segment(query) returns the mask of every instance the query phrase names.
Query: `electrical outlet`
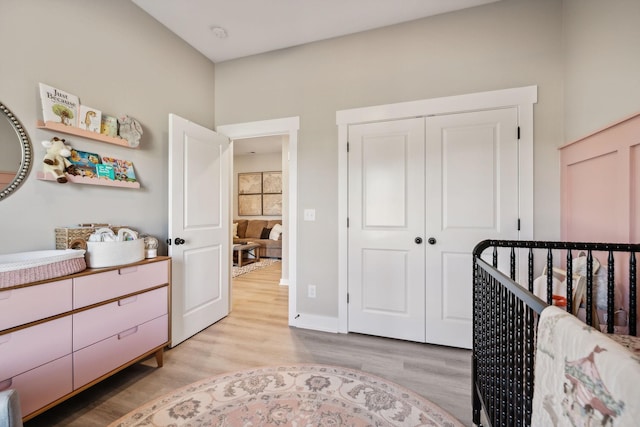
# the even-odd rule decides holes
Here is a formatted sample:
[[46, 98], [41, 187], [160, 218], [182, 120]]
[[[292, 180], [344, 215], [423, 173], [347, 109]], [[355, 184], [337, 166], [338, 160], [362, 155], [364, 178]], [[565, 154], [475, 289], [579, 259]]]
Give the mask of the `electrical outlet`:
[[308, 297], [311, 298], [315, 298], [316, 296], [316, 286], [314, 285], [308, 285]]

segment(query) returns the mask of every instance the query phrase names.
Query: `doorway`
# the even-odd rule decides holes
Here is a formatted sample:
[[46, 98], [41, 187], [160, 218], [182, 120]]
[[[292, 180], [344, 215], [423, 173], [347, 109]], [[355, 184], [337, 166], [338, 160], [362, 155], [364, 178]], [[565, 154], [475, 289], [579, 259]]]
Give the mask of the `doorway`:
[[[288, 199], [289, 163], [286, 154], [289, 148], [289, 137], [285, 134], [235, 139], [232, 143], [233, 158], [232, 169], [232, 187], [233, 209], [231, 217], [233, 222], [240, 220], [261, 220], [269, 222], [279, 221], [284, 224], [288, 224]], [[239, 176], [259, 177], [261, 173], [264, 181], [269, 176], [279, 177], [280, 189], [255, 188], [252, 193], [261, 191], [263, 194], [240, 194], [239, 183]], [[282, 274], [278, 284], [288, 285], [288, 252], [287, 254], [289, 232], [285, 229], [280, 238], [282, 247], [280, 257]], [[247, 206], [238, 206], [242, 203], [241, 198], [257, 199], [262, 201], [262, 212], [247, 212]], [[271, 248], [263, 252], [261, 257], [278, 256], [277, 249]], [[275, 195], [274, 191], [281, 191]], [[258, 203], [258, 211], [261, 205]]]
[[[469, 320], [460, 318], [471, 315], [460, 310], [461, 304], [448, 304], [442, 291], [445, 286], [451, 290], [450, 280], [465, 283], [465, 278], [471, 274], [471, 265], [466, 269], [464, 252], [445, 243], [460, 240], [444, 232], [457, 228], [466, 228], [460, 217], [466, 210], [465, 194], [473, 199], [478, 194], [467, 194], [464, 183], [470, 181], [458, 180], [457, 166], [446, 162], [464, 163], [464, 168], [473, 167], [478, 156], [492, 162], [501, 160], [493, 150], [494, 135], [504, 132], [515, 143], [510, 155], [511, 166], [516, 176], [510, 178], [511, 191], [516, 193], [509, 203], [509, 215], [514, 223], [508, 238], [531, 239], [533, 234], [533, 105], [537, 99], [537, 87], [521, 88], [343, 111], [337, 114], [340, 142], [346, 146], [340, 150], [340, 215], [344, 215], [345, 228], [340, 230], [339, 273], [339, 319], [340, 333], [359, 332], [363, 323], [370, 327], [365, 333], [382, 336], [395, 336], [386, 330], [390, 323], [387, 319], [357, 319], [351, 308], [358, 305], [368, 314], [390, 314], [398, 320], [410, 319], [417, 331], [410, 337], [398, 338], [470, 348], [470, 339], [459, 340], [460, 331], [427, 338], [425, 329], [446, 319], [452, 330], [472, 332]], [[442, 136], [450, 126], [447, 121], [484, 114], [488, 110], [509, 111], [508, 126], [499, 126], [455, 125], [449, 141], [443, 141]], [[378, 242], [387, 240], [380, 233], [399, 232], [411, 214], [416, 215], [414, 227], [402, 236], [402, 241], [409, 244], [409, 248], [355, 248], [353, 237]], [[406, 199], [391, 203], [379, 200], [385, 185], [375, 185], [376, 175], [411, 183], [411, 189], [388, 194], [393, 198], [399, 194]], [[372, 174], [362, 173], [366, 165], [361, 162], [361, 169], [353, 177], [350, 172], [352, 151], [359, 149], [355, 140], [371, 137], [369, 150], [367, 154]], [[357, 191], [369, 202], [388, 207], [402, 207], [401, 211], [370, 209], [375, 215], [365, 217], [356, 209], [366, 205], [360, 200], [352, 201]], [[373, 290], [358, 294], [357, 282], [362, 279], [357, 273], [362, 273], [372, 279]], [[469, 131], [485, 133], [486, 141], [475, 147], [465, 135]], [[382, 268], [389, 257], [395, 261], [395, 273]], [[469, 301], [471, 290], [453, 289], [453, 293], [460, 294]], [[407, 161], [416, 159], [421, 165], [414, 174]], [[408, 129], [386, 129], [391, 123], [405, 123]], [[431, 236], [427, 227], [429, 220], [441, 236]], [[359, 177], [373, 180], [363, 187], [353, 181]], [[422, 310], [414, 316], [408, 316], [412, 304]], [[417, 140], [417, 153], [411, 154], [411, 139]], [[475, 220], [497, 217], [487, 210], [486, 216]], [[390, 173], [390, 162], [396, 166], [396, 174]], [[426, 287], [426, 271], [433, 283]], [[426, 140], [435, 136], [436, 142], [430, 145]], [[417, 266], [409, 262], [409, 258], [418, 260]], [[485, 229], [487, 224], [473, 224]], [[395, 149], [388, 147], [397, 141]], [[394, 330], [404, 330], [402, 324]], [[369, 222], [363, 227], [362, 218]], [[439, 325], [431, 330], [444, 329]], [[364, 230], [363, 236], [355, 235]]]
[[[286, 268], [287, 274], [286, 283], [281, 283], [289, 286], [288, 297], [288, 321], [290, 325], [295, 325], [296, 307], [296, 258], [297, 236], [297, 156], [299, 121], [299, 117], [290, 117], [286, 118], [276, 119], [218, 126], [216, 130], [230, 138], [231, 142], [231, 158], [233, 158], [233, 140], [279, 135], [288, 137], [288, 151], [282, 155], [288, 161], [288, 205], [285, 210], [287, 215], [283, 215], [283, 226], [288, 232], [288, 238], [283, 244], [282, 251], [287, 253], [286, 257], [288, 264]], [[230, 213], [232, 213], [233, 200], [229, 200]]]

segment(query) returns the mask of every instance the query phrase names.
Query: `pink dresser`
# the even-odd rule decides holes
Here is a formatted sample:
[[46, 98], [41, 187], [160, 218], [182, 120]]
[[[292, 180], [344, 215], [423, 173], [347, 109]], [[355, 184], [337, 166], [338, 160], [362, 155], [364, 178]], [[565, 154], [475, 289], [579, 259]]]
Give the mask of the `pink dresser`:
[[89, 269], [77, 274], [41, 282], [0, 289], [0, 390], [11, 388], [18, 389], [24, 421], [29, 419], [126, 367], [154, 354], [160, 368], [163, 360], [163, 348], [170, 343], [169, 330], [170, 258], [159, 257], [118, 268]]

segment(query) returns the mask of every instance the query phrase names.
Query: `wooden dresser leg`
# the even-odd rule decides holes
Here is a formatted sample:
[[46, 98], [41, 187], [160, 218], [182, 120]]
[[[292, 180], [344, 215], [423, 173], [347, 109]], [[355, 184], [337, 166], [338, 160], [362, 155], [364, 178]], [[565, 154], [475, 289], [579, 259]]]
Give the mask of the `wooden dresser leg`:
[[158, 369], [159, 368], [163, 366], [163, 349], [158, 349], [160, 350], [156, 351], [155, 356], [157, 364]]

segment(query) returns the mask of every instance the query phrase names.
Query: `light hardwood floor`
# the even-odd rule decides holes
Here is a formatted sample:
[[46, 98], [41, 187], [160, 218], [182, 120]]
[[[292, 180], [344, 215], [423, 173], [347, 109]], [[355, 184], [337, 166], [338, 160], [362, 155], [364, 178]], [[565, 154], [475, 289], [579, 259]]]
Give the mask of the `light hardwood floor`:
[[360, 370], [385, 378], [423, 395], [451, 413], [466, 425], [471, 425], [471, 398], [470, 351], [355, 334], [334, 334], [287, 327], [288, 288], [279, 285], [280, 263], [233, 279], [232, 292], [233, 298], [232, 311], [229, 316], [172, 349], [166, 351], [164, 367], [157, 369], [153, 358], [128, 368], [26, 423], [24, 427], [47, 426], [96, 427], [106, 425], [146, 402], [197, 380], [231, 371], [261, 366], [306, 363], [336, 365]]

